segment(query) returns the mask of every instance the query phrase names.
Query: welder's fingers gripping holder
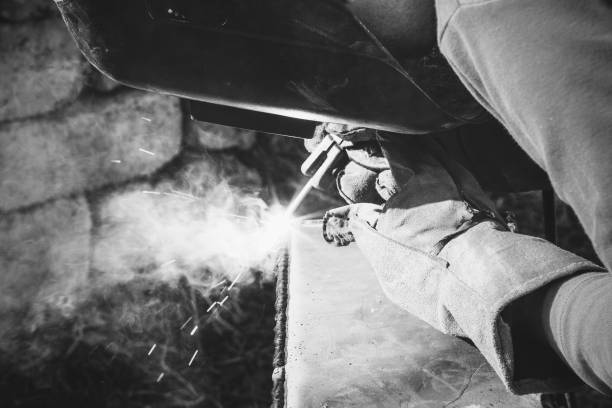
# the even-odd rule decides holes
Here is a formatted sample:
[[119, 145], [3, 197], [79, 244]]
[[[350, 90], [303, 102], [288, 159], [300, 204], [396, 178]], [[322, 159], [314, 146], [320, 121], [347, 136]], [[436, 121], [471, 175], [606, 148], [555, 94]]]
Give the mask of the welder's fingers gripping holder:
[[335, 177], [337, 173], [348, 164], [349, 158], [345, 148], [352, 146], [352, 142], [342, 140], [339, 136], [327, 133], [303, 163], [301, 167], [301, 171], [304, 175], [309, 176], [313, 187], [323, 190], [328, 189], [335, 181]]
[[311, 178], [310, 184], [315, 188], [322, 190], [328, 190], [335, 187], [346, 203], [380, 201], [375, 189], [376, 176], [382, 171], [389, 168], [388, 162], [384, 156], [377, 140], [375, 130], [364, 128], [352, 128], [348, 126], [327, 123], [319, 125], [312, 139], [306, 141], [305, 146], [311, 153], [302, 165], [301, 170], [303, 174]]
[[337, 246], [346, 246], [355, 241], [349, 226], [349, 218], [348, 214], [350, 208], [346, 205], [346, 214], [340, 214], [336, 212], [329, 211], [324, 214], [322, 225], [322, 234], [324, 239], [327, 243], [334, 244]]

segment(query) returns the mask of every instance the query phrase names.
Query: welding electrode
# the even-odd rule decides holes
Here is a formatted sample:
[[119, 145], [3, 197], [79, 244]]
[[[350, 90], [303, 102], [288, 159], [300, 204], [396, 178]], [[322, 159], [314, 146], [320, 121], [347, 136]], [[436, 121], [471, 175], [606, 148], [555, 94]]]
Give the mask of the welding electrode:
[[343, 147], [344, 141], [338, 137], [328, 133], [321, 142], [312, 152], [302, 165], [301, 170], [303, 174], [311, 177], [308, 181], [296, 196], [292, 200], [286, 210], [286, 215], [292, 215], [313, 188], [322, 189], [326, 189], [333, 182], [334, 170], [335, 170], [347, 164], [349, 159], [347, 154]]

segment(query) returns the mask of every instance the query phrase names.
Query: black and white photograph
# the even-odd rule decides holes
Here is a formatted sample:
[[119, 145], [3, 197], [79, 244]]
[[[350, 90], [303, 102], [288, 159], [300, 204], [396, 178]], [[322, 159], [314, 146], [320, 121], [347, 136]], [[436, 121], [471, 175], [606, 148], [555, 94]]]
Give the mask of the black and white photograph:
[[0, 408], [612, 408], [612, 0], [0, 0]]

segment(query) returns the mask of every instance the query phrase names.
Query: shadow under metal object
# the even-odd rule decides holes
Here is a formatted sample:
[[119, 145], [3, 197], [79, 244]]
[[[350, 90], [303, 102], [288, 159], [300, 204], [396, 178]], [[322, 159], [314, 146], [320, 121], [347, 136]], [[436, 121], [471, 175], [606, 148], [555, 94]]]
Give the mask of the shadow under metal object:
[[[418, 58], [400, 63], [349, 9], [344, 1], [334, 0], [82, 0], [55, 0], [67, 25], [84, 56], [103, 73], [128, 86], [180, 96], [194, 101], [308, 121], [347, 123], [393, 132], [417, 134], [443, 130], [480, 119], [485, 113], [459, 82], [443, 59], [439, 58], [440, 64], [420, 63]], [[429, 91], [423, 91], [428, 85], [426, 80], [417, 82], [417, 78], [430, 78], [452, 76], [451, 96], [437, 94], [441, 84], [434, 84]]]
[[435, 47], [427, 54], [394, 56], [342, 0], [55, 0], [68, 28], [85, 57], [103, 73], [128, 86], [182, 97], [189, 100], [190, 116], [195, 120], [309, 139], [319, 122], [343, 123], [396, 133], [408, 137], [419, 134], [438, 136], [456, 147], [451, 155], [473, 172], [486, 190], [494, 191], [524, 191], [548, 187], [547, 177], [514, 143], [500, 124], [495, 122], [471, 96]]

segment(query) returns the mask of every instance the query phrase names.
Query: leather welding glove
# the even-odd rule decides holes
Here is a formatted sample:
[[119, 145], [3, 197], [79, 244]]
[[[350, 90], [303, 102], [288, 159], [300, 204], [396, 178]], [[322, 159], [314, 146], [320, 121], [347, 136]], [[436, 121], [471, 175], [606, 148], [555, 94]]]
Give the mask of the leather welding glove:
[[380, 151], [376, 136], [376, 131], [371, 129], [331, 123], [322, 123], [316, 129], [312, 138], [304, 141], [305, 148], [308, 152], [312, 153], [328, 134], [332, 134], [351, 144], [345, 151], [350, 159], [347, 165], [337, 171], [336, 175], [336, 188], [341, 197], [349, 204], [358, 203], [382, 203], [391, 195], [388, 189], [391, 183], [382, 184], [377, 182], [383, 172], [382, 177], [391, 180], [388, 163]]
[[[566, 387], [566, 380], [551, 372], [546, 380], [515, 377], [515, 358], [510, 327], [502, 317], [502, 312], [514, 301], [559, 278], [584, 271], [602, 270], [597, 266], [542, 239], [510, 232], [476, 181], [469, 172], [453, 161], [427, 139], [407, 137], [393, 139], [383, 138], [381, 142], [398, 190], [383, 206], [368, 204], [354, 204], [330, 211], [326, 216], [326, 239], [341, 245], [354, 240], [372, 266], [385, 293], [392, 301], [444, 333], [469, 338], [487, 359], [509, 390], [518, 393], [541, 392]], [[336, 229], [332, 226], [340, 219], [343, 229]]]

